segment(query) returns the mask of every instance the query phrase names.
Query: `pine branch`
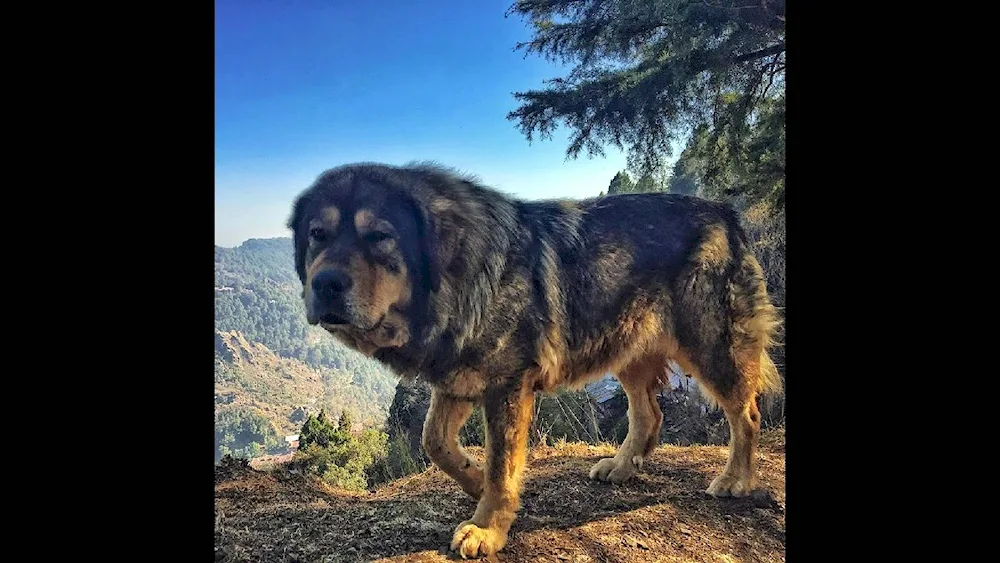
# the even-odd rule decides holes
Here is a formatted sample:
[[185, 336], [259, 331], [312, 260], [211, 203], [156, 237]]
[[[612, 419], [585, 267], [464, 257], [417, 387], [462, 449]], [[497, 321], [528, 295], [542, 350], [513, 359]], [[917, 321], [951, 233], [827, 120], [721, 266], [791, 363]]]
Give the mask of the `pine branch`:
[[733, 62], [746, 62], [751, 60], [755, 60], [778, 54], [785, 52], [785, 42], [783, 41], [770, 47], [736, 57]]

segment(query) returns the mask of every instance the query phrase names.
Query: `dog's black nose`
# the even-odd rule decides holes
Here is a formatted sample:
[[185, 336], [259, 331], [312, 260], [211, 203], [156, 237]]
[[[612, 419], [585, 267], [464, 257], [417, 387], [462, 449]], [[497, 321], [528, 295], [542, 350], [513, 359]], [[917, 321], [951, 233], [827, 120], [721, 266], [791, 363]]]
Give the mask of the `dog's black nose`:
[[314, 292], [321, 296], [331, 296], [340, 294], [350, 289], [352, 282], [351, 278], [343, 272], [335, 270], [324, 270], [316, 275], [312, 281], [312, 287]]

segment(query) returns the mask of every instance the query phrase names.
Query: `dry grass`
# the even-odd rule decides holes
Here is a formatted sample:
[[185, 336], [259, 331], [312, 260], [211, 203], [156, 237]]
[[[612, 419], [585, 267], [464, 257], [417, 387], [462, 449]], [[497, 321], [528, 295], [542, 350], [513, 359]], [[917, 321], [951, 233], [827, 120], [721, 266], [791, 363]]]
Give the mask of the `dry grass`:
[[[498, 561], [719, 562], [784, 562], [784, 433], [770, 432], [763, 437], [760, 458], [762, 478], [774, 498], [714, 500], [701, 492], [725, 465], [727, 448], [714, 446], [661, 446], [651, 456], [640, 475], [622, 486], [590, 481], [586, 475], [592, 463], [615, 452], [614, 446], [565, 443], [531, 450], [520, 514], [506, 548], [494, 559]], [[476, 504], [436, 467], [390, 483], [369, 494], [334, 490], [316, 480], [286, 471], [261, 472], [231, 465], [216, 470], [216, 561], [330, 562], [335, 561], [447, 561], [446, 549], [454, 527], [473, 513]], [[481, 459], [482, 449], [470, 448]]]

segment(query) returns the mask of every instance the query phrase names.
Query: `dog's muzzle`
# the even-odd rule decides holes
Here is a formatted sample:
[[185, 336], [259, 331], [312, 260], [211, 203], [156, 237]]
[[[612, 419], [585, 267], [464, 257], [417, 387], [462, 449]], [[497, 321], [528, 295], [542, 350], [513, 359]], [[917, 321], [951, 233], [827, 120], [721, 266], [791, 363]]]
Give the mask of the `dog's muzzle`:
[[313, 325], [320, 322], [330, 325], [346, 325], [350, 323], [350, 317], [347, 306], [346, 295], [352, 284], [350, 276], [340, 270], [323, 270], [313, 277], [311, 283], [312, 296], [308, 318]]

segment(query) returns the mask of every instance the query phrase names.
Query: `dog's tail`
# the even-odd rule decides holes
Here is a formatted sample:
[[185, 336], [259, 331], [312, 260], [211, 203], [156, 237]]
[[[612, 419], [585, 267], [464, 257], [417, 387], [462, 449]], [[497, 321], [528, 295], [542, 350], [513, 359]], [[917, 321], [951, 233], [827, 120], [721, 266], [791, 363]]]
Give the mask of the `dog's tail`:
[[761, 361], [761, 372], [760, 393], [765, 394], [773, 394], [778, 395], [783, 392], [783, 383], [781, 375], [766, 349], [762, 352]]
[[766, 279], [761, 266], [734, 211], [727, 218], [731, 246], [733, 250], [733, 270], [729, 285], [729, 299], [734, 331], [732, 344], [734, 355], [740, 355], [752, 350], [754, 355], [759, 351], [759, 375], [756, 387], [760, 394], [781, 394], [784, 386], [781, 375], [768, 351], [779, 344], [776, 340], [782, 324], [781, 316], [768, 295]]

